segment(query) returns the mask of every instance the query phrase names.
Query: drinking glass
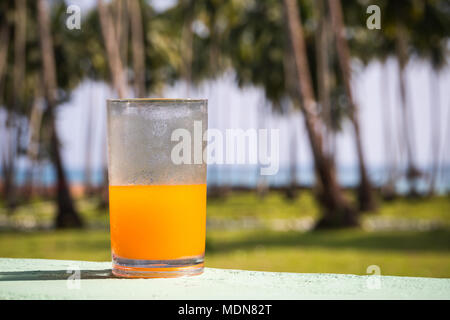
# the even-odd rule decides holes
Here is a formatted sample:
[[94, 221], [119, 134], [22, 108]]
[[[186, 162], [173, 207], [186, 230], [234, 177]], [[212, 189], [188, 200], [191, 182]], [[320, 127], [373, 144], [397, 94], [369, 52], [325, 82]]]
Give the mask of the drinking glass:
[[202, 151], [205, 147], [203, 136], [207, 128], [207, 100], [181, 99], [120, 99], [107, 101], [107, 117], [109, 198], [110, 225], [113, 275], [125, 277], [173, 277], [203, 273], [204, 260], [206, 219], [206, 164], [203, 160]]

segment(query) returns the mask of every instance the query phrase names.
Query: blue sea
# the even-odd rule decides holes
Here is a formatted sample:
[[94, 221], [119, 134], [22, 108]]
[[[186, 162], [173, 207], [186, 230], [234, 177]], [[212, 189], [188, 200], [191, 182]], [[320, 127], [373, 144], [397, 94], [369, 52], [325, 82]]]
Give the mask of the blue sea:
[[[276, 175], [268, 176], [264, 176], [260, 175], [258, 166], [254, 166], [244, 165], [240, 166], [218, 165], [208, 165], [207, 181], [208, 185], [215, 186], [237, 186], [253, 188], [262, 181], [266, 182], [269, 186], [283, 186], [291, 184], [291, 172], [289, 167], [281, 167]], [[342, 186], [347, 187], [353, 187], [359, 184], [359, 175], [357, 167], [339, 167], [337, 171], [339, 181]], [[56, 174], [50, 164], [35, 169], [33, 173], [33, 178], [35, 182], [41, 185], [49, 186], [54, 184], [56, 180]], [[314, 171], [312, 166], [298, 166], [296, 170], [296, 182], [301, 185], [306, 186], [310, 186], [314, 185]], [[441, 169], [436, 185], [438, 193], [445, 193], [450, 191], [450, 165]], [[387, 170], [384, 168], [370, 168], [369, 173], [372, 183], [376, 186], [381, 186], [387, 181]], [[71, 169], [66, 171], [70, 183], [85, 183], [85, 173], [83, 169]], [[92, 170], [91, 179], [91, 185], [101, 185], [104, 177], [103, 173], [103, 169]], [[396, 184], [396, 188], [399, 193], [406, 193], [409, 189], [409, 185], [405, 178], [400, 178]], [[428, 183], [426, 178], [417, 180], [416, 187], [418, 191], [426, 192], [428, 189]], [[26, 181], [25, 177], [26, 175], [25, 170], [19, 170], [16, 174], [16, 182], [19, 186]], [[425, 173], [429, 171], [422, 169]]]

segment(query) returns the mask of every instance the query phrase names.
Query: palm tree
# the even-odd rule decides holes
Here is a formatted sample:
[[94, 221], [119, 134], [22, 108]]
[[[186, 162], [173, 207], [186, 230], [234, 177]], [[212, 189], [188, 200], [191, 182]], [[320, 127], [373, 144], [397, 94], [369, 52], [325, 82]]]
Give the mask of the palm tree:
[[[120, 57], [122, 62], [122, 65], [125, 66], [128, 64], [128, 54], [129, 48], [128, 44], [129, 36], [129, 23], [130, 25], [129, 16], [129, 0], [113, 0], [110, 7], [111, 9], [111, 17], [115, 23], [114, 24], [115, 30], [116, 40], [119, 46]], [[131, 2], [136, 2], [135, 0]]]
[[[2, 16], [0, 28], [0, 40], [3, 45], [0, 48], [0, 83], [4, 82], [3, 81], [3, 78], [5, 74], [7, 63], [7, 59], [9, 44], [9, 28], [7, 20], [2, 14]], [[6, 14], [6, 10], [2, 10], [2, 13], [5, 12]]]
[[336, 39], [336, 44], [340, 67], [341, 69], [346, 92], [349, 102], [351, 108], [350, 119], [354, 129], [354, 134], [358, 160], [360, 177], [360, 183], [358, 192], [360, 209], [363, 211], [371, 210], [375, 209], [376, 205], [371, 183], [369, 179], [362, 144], [362, 140], [360, 130], [358, 106], [356, 104], [352, 93], [351, 82], [350, 55], [347, 42], [343, 33], [345, 31], [341, 4], [339, 0], [328, 0], [331, 15], [331, 19]]
[[[414, 157], [414, 127], [412, 121], [411, 111], [407, 104], [407, 86], [404, 74], [404, 70], [408, 60], [408, 53], [411, 52], [416, 55], [429, 61], [435, 73], [446, 64], [446, 52], [448, 52], [448, 41], [450, 29], [447, 15], [442, 11], [442, 7], [446, 5], [446, 1], [422, 1], [418, 2], [410, 2], [404, 13], [396, 12], [396, 51], [400, 67], [399, 78], [401, 95], [402, 99], [403, 123], [403, 128], [405, 136], [409, 133], [410, 139], [406, 141], [408, 164], [407, 176], [410, 181], [411, 187], [410, 194], [417, 194], [415, 180], [422, 175], [416, 165]], [[433, 193], [436, 177], [438, 170], [439, 146], [439, 134], [440, 129], [438, 120], [440, 107], [437, 101], [431, 101], [432, 104], [430, 109], [432, 122], [432, 137], [431, 148], [433, 160], [430, 181], [430, 194]], [[431, 77], [432, 92], [431, 96], [437, 97], [439, 93], [437, 86], [433, 86], [434, 76]]]
[[315, 3], [315, 18], [318, 24], [315, 34], [315, 53], [316, 55], [318, 98], [321, 108], [321, 113], [324, 120], [325, 127], [324, 140], [324, 147], [328, 156], [334, 160], [333, 134], [333, 124], [330, 99], [331, 89], [331, 80], [329, 54], [330, 30], [331, 28], [327, 14], [324, 0], [317, 0]]
[[[14, 164], [13, 151], [9, 144], [11, 140], [9, 136], [10, 130], [10, 125], [11, 121], [7, 121], [11, 118], [11, 113], [9, 109], [7, 112], [7, 119], [5, 125], [8, 137], [4, 137], [5, 141], [6, 141], [4, 150], [2, 150], [2, 157], [1, 162], [3, 181], [3, 191], [5, 199], [8, 203], [13, 189]], [[6, 15], [9, 9], [7, 2], [2, 3], [0, 34], [0, 40], [3, 45], [0, 48], [0, 92], [3, 94], [4, 83], [6, 79], [8, 56], [10, 32], [10, 29]]]
[[99, 17], [100, 17], [101, 29], [105, 45], [108, 58], [108, 63], [110, 72], [112, 79], [113, 85], [118, 94], [119, 98], [125, 98], [128, 92], [126, 75], [124, 69], [120, 54], [119, 46], [117, 40], [117, 36], [115, 33], [115, 29], [113, 25], [108, 7], [104, 5], [102, 0], [97, 0]]
[[421, 176], [421, 172], [418, 168], [415, 162], [414, 133], [414, 124], [409, 103], [407, 96], [407, 83], [405, 75], [405, 69], [408, 63], [407, 32], [405, 31], [405, 27], [399, 20], [396, 30], [396, 49], [399, 68], [398, 78], [399, 82], [401, 102], [402, 122], [403, 138], [405, 145], [407, 160], [407, 166], [406, 175], [410, 183], [410, 193], [413, 195], [417, 194], [415, 183], [416, 179]]
[[56, 94], [57, 92], [56, 71], [52, 39], [50, 31], [50, 23], [47, 6], [45, 0], [38, 0], [37, 3], [40, 41], [42, 65], [44, 80], [44, 93], [47, 103], [47, 112], [50, 119], [51, 141], [51, 152], [57, 175], [57, 200], [58, 210], [56, 218], [56, 228], [80, 227], [84, 224], [75, 208], [68, 186], [62, 161], [60, 149], [60, 142], [56, 128], [54, 112], [57, 99]]
[[91, 163], [92, 157], [92, 144], [93, 114], [94, 101], [93, 96], [93, 83], [89, 82], [89, 99], [87, 115], [86, 129], [85, 152], [85, 160], [84, 183], [84, 194], [91, 196], [92, 194], [92, 186], [91, 182], [92, 170], [92, 161]]
[[431, 170], [430, 169], [428, 196], [435, 194], [440, 163], [441, 145], [441, 112], [440, 97], [439, 78], [440, 70], [447, 65], [448, 47], [448, 40], [450, 32], [450, 23], [448, 23], [448, 17], [441, 11], [441, 1], [434, 2], [427, 0], [422, 8], [420, 19], [414, 26], [412, 45], [416, 54], [423, 59], [429, 62], [431, 67], [429, 76], [430, 90], [430, 126], [431, 130], [430, 134]]
[[33, 170], [38, 160], [40, 140], [40, 136], [43, 118], [43, 109], [41, 105], [39, 100], [42, 95], [42, 90], [40, 85], [38, 81], [35, 81], [36, 84], [35, 89], [35, 97], [32, 104], [30, 113], [29, 118], [29, 132], [27, 150], [27, 157], [30, 163], [26, 177], [27, 180], [26, 183], [27, 188], [26, 197], [30, 197], [33, 193]]
[[140, 1], [128, 0], [128, 4], [131, 24], [131, 30], [133, 62], [134, 80], [134, 85], [135, 95], [140, 98], [146, 96], [145, 79], [145, 58], [144, 45], [143, 28], [141, 11], [140, 6]]
[[439, 169], [440, 155], [440, 146], [441, 138], [440, 140], [441, 124], [440, 126], [441, 118], [440, 93], [439, 84], [439, 71], [433, 66], [430, 73], [430, 125], [431, 131], [430, 135], [431, 141], [430, 140], [431, 152], [432, 166], [430, 175], [429, 188], [428, 192], [430, 196], [435, 194], [436, 189], [436, 182]]
[[[360, 13], [365, 10], [367, 3], [346, 1], [343, 4], [346, 16], [350, 18], [347, 24], [353, 31], [349, 41], [351, 41], [352, 53], [365, 63], [375, 60], [385, 62], [388, 57], [396, 57], [399, 66], [398, 79], [400, 90], [400, 105], [399, 146], [403, 147], [403, 151], [406, 155], [406, 176], [409, 181], [411, 194], [416, 194], [416, 180], [423, 175], [418, 169], [415, 157], [414, 129], [408, 93], [408, 84], [406, 83], [405, 70], [411, 56], [415, 56], [429, 61], [436, 71], [436, 64], [444, 65], [450, 30], [450, 26], [447, 12], [444, 8], [448, 6], [446, 0], [390, 1], [375, 0], [370, 4], [376, 4], [381, 8], [382, 16], [382, 29], [378, 31], [369, 31], [361, 22]], [[432, 119], [436, 116], [434, 106]], [[432, 152], [436, 153], [436, 147], [432, 147]], [[432, 130], [438, 130], [435, 125]], [[430, 187], [433, 179], [431, 176]]]
[[192, 28], [192, 24], [194, 20], [195, 10], [195, 2], [192, 0], [182, 0], [181, 2], [184, 9], [184, 22], [182, 27], [181, 46], [183, 61], [182, 67], [182, 71], [183, 77], [186, 83], [186, 96], [189, 97], [191, 89], [192, 83], [192, 74], [193, 52], [194, 51], [193, 44], [193, 38], [194, 36]]
[[[297, 89], [296, 85], [297, 81], [297, 71], [292, 67], [295, 63], [292, 45], [287, 40], [283, 52], [284, 55], [283, 64], [284, 82], [288, 96], [292, 99], [287, 99], [286, 103], [287, 107], [281, 109], [288, 118], [289, 149], [289, 171], [290, 179], [288, 187], [286, 189], [286, 198], [292, 200], [298, 195], [297, 186], [298, 188], [297, 177], [297, 149], [299, 140], [297, 138], [297, 125], [293, 116], [295, 115], [295, 111], [299, 109], [300, 101], [297, 93]], [[288, 26], [284, 23], [285, 33], [289, 32]], [[284, 11], [283, 15], [287, 15]]]
[[380, 83], [380, 95], [383, 99], [382, 104], [383, 108], [381, 114], [382, 116], [380, 120], [382, 124], [383, 131], [384, 151], [386, 159], [387, 177], [386, 183], [382, 187], [381, 192], [384, 199], [389, 200], [393, 199], [396, 195], [395, 184], [397, 173], [397, 169], [396, 165], [397, 161], [396, 156], [396, 149], [394, 143], [395, 139], [391, 139], [394, 135], [391, 124], [392, 119], [390, 100], [390, 85], [387, 65], [385, 61], [382, 72], [381, 70]]
[[[109, 8], [104, 5], [102, 0], [97, 0], [99, 19], [100, 17], [100, 26], [103, 37], [107, 55], [107, 59], [110, 72], [114, 89], [115, 89], [120, 99], [122, 99], [126, 97], [128, 93], [128, 88], [126, 75], [123, 64], [127, 62], [120, 54], [119, 38], [116, 33], [109, 10]], [[105, 167], [103, 171], [103, 188], [99, 206], [102, 208], [106, 207], [108, 203], [108, 177], [107, 168]]]
[[21, 98], [23, 95], [22, 89], [25, 76], [25, 68], [26, 64], [25, 57], [26, 33], [26, 23], [27, 19], [26, 14], [26, 0], [19, 0], [15, 2], [16, 6], [14, 24], [15, 31], [14, 42], [14, 67], [13, 74], [14, 78], [13, 81], [14, 103], [16, 105], [21, 105]]
[[314, 159], [315, 169], [320, 182], [321, 194], [321, 203], [324, 207], [324, 214], [317, 226], [318, 228], [327, 227], [331, 227], [354, 226], [358, 224], [356, 215], [345, 198], [338, 184], [335, 173], [329, 159], [325, 155], [323, 149], [320, 119], [317, 116], [317, 105], [315, 100], [306, 51], [306, 46], [298, 8], [296, 0], [284, 0], [284, 4], [287, 15], [287, 22], [289, 26], [289, 34], [294, 53], [295, 61], [297, 70], [298, 90], [302, 98], [302, 110], [309, 139]]
[[[22, 98], [24, 95], [23, 85], [25, 77], [25, 67], [26, 63], [25, 58], [26, 32], [26, 4], [25, 0], [20, 0], [15, 2], [14, 21], [14, 53], [13, 76], [13, 81], [12, 110], [8, 113], [8, 117], [11, 117], [11, 121], [14, 122], [15, 115], [19, 113], [17, 111], [23, 107], [23, 103]], [[12, 182], [7, 197], [10, 208], [15, 205], [15, 200], [16, 196], [14, 190], [13, 184]], [[11, 150], [10, 155], [11, 155], [10, 162], [11, 167], [10, 170], [14, 176], [15, 166], [15, 152]], [[18, 145], [19, 134], [17, 131], [13, 144], [17, 147]], [[20, 126], [14, 125], [20, 132]]]

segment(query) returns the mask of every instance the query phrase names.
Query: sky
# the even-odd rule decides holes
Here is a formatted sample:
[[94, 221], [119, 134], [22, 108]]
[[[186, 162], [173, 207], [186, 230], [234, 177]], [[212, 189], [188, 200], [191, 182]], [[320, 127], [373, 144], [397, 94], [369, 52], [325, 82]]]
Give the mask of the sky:
[[[65, 0], [65, 1], [67, 5], [71, 5], [72, 4], [77, 5], [81, 8], [82, 12], [86, 12], [94, 6], [96, 5], [96, 0]], [[159, 10], [161, 11], [171, 7], [172, 6], [176, 3], [176, 0], [150, 0], [150, 2], [155, 10]], [[105, 0], [105, 2], [109, 2], [111, 0]], [[61, 0], [56, 0], [59, 1]]]
[[[390, 103], [390, 117], [394, 134], [400, 130], [397, 125], [400, 106], [397, 65], [396, 60], [390, 59], [385, 66], [374, 62], [363, 68], [354, 66], [353, 83], [354, 95], [360, 109], [360, 120], [364, 151], [370, 168], [382, 166], [386, 163], [386, 156], [383, 137], [383, 99], [387, 96]], [[95, 167], [101, 167], [105, 160], [102, 150], [106, 147], [104, 135], [106, 126], [105, 121], [106, 99], [115, 97], [114, 93], [106, 84], [85, 81], [74, 91], [72, 100], [58, 108], [57, 125], [63, 145], [63, 154], [66, 165], [70, 168], [82, 168], [86, 160], [85, 152], [87, 125], [87, 117], [91, 107], [94, 120], [92, 161]], [[205, 83], [198, 88], [189, 90], [189, 96], [183, 82], [165, 89], [164, 98], [208, 98], [209, 127], [224, 130], [229, 128], [258, 129], [257, 117], [264, 95], [262, 89], [251, 87], [238, 88], [234, 81], [234, 75], [230, 72], [218, 80]], [[406, 69], [407, 91], [414, 121], [415, 133], [414, 137], [418, 164], [423, 167], [429, 166], [431, 160], [430, 139], [430, 67], [426, 63], [419, 61], [412, 61]], [[265, 128], [278, 128], [280, 132], [280, 166], [287, 165], [289, 161], [289, 132], [294, 129], [298, 137], [297, 164], [309, 166], [312, 162], [310, 150], [301, 114], [297, 111], [294, 115], [286, 116], [275, 114], [269, 115]], [[344, 166], [355, 166], [357, 162], [352, 126], [347, 120], [337, 138], [337, 164]], [[446, 67], [439, 75], [441, 118], [441, 143], [444, 144], [444, 135], [449, 142], [448, 134], [450, 97], [448, 93], [450, 82], [450, 68]], [[397, 134], [391, 138], [398, 151], [399, 146]], [[388, 93], [382, 90], [382, 82], [388, 82]], [[449, 163], [449, 154], [446, 154], [446, 162]], [[441, 150], [450, 151], [442, 146]]]

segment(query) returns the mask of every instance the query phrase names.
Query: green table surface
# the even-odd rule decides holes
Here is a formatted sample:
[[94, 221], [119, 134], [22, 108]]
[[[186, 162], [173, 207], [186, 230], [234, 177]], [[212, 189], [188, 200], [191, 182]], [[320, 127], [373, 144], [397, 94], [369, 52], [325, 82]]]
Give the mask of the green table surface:
[[[450, 279], [385, 276], [363, 276], [340, 274], [313, 274], [265, 272], [207, 268], [202, 275], [187, 277], [163, 279], [122, 279], [111, 276], [111, 262], [98, 262], [0, 258], [0, 299], [186, 299], [190, 300], [201, 299], [450, 299]], [[79, 270], [80, 280], [76, 280], [77, 271], [73, 270]]]

